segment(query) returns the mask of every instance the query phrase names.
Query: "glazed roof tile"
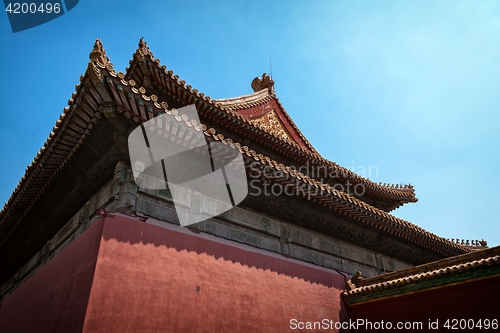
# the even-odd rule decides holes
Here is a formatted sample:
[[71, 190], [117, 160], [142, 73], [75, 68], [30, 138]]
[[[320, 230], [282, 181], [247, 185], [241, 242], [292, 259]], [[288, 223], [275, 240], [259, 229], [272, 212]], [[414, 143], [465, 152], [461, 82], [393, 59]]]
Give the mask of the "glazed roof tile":
[[372, 293], [376, 291], [415, 283], [449, 274], [456, 273], [485, 266], [500, 265], [500, 246], [492, 248], [461, 255], [444, 259], [428, 264], [413, 267], [394, 272], [381, 275], [370, 278], [362, 279], [355, 288], [349, 291], [346, 291], [342, 294], [346, 297]]
[[232, 98], [218, 99], [215, 100], [218, 105], [227, 109], [228, 110], [239, 110], [255, 106], [260, 105], [269, 101], [274, 97], [272, 92], [271, 94], [268, 89], [265, 89], [249, 94]]
[[[146, 42], [141, 38], [138, 49], [133, 55], [134, 59], [144, 57], [148, 58], [149, 73], [170, 92], [179, 99], [184, 99], [188, 104], [204, 102], [203, 110], [215, 108], [241, 123], [248, 128], [254, 128], [286, 144], [291, 149], [316, 163], [324, 165], [331, 168], [332, 172], [336, 173], [357, 184], [363, 184], [368, 192], [381, 197], [390, 198], [398, 202], [391, 208], [394, 209], [407, 202], [417, 202], [413, 185], [386, 184], [377, 183], [363, 177], [350, 170], [322, 157], [307, 140], [302, 134], [272, 90], [266, 89], [247, 95], [231, 98], [214, 100], [188, 85], [183, 80], [179, 80], [179, 76], [174, 74], [173, 70], [167, 70], [166, 66], [161, 64], [160, 59], [154, 57]], [[245, 108], [268, 102], [272, 99], [275, 99], [281, 109], [288, 118], [293, 126], [303, 139], [308, 144], [309, 150], [303, 147], [293, 141], [287, 140], [259, 126], [255, 125], [234, 111], [241, 108]], [[130, 78], [132, 75], [134, 60], [132, 60], [131, 65], [127, 70], [126, 77]]]
[[[435, 249], [437, 244], [448, 250], [437, 249], [440, 253], [449, 255], [449, 250], [455, 251], [455, 253], [465, 253], [473, 250], [438, 236], [427, 231], [407, 221], [398, 218], [384, 211], [374, 207], [359, 199], [310, 177], [298, 171], [294, 168], [283, 164], [240, 143], [220, 133], [214, 128], [208, 128], [203, 123], [193, 127], [192, 121], [183, 115], [179, 116], [178, 110], [168, 110], [165, 105], [161, 105], [155, 102], [155, 106], [158, 110], [167, 114], [174, 114], [179, 121], [199, 132], [203, 132], [206, 137], [212, 140], [220, 141], [227, 146], [238, 150], [245, 158], [245, 163], [248, 167], [255, 162], [268, 166], [277, 171], [281, 171], [275, 181], [288, 183], [297, 181], [310, 185], [308, 189], [309, 197], [318, 203], [343, 213], [362, 222], [394, 235], [404, 238], [425, 247]], [[139, 122], [149, 119], [137, 113], [132, 115], [134, 121]], [[154, 95], [150, 97], [142, 95], [143, 100], [154, 100], [158, 98]], [[123, 80], [120, 82], [125, 86], [136, 83]], [[137, 93], [138, 89], [132, 88], [133, 93]], [[162, 126], [155, 129], [162, 132]]]
[[[5, 241], [54, 178], [72, 156], [92, 129], [93, 124], [100, 118], [99, 103], [114, 101], [107, 91], [113, 94], [117, 111], [136, 122], [146, 121], [154, 115], [144, 109], [146, 103], [157, 112], [175, 115], [176, 121], [182, 121], [196, 132], [201, 132], [212, 140], [217, 140], [231, 148], [239, 150], [245, 158], [246, 165], [256, 162], [281, 172], [276, 182], [294, 182], [308, 184], [309, 198], [317, 203], [371, 226], [446, 255], [471, 252], [469, 248], [435, 235], [411, 223], [396, 217], [367, 203], [308, 176], [267, 156], [237, 142], [212, 128], [208, 128], [203, 124], [196, 124], [174, 109], [169, 110], [167, 103], [160, 101], [156, 95], [145, 95], [147, 90], [143, 87], [137, 87], [137, 83], [132, 79], [126, 80], [124, 73], [117, 73], [106, 56], [99, 39], [94, 47], [87, 71], [80, 79], [85, 88], [77, 84], [76, 91], [68, 102], [69, 106], [64, 111], [43, 147], [32, 162], [10, 198], [0, 213], [1, 242]], [[198, 99], [195, 103], [203, 110], [209, 107], [216, 107], [215, 102], [199, 93], [195, 93]], [[76, 101], [81, 104], [76, 108]], [[206, 104], [201, 106], [201, 100]], [[124, 90], [129, 90], [127, 95]]]

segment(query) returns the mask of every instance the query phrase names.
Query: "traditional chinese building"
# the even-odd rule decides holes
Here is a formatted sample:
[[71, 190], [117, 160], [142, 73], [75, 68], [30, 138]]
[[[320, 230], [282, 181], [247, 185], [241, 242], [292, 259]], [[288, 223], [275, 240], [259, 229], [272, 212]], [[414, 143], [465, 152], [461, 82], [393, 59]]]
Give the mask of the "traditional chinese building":
[[[10, 332], [214, 332], [289, 331], [291, 320], [315, 322], [327, 318], [337, 322], [356, 316], [355, 302], [381, 296], [368, 286], [389, 281], [424, 272], [422, 266], [437, 261], [439, 267], [451, 257], [462, 255], [474, 260], [485, 243], [463, 244], [442, 238], [389, 213], [404, 204], [418, 201], [412, 186], [377, 184], [321, 156], [304, 136], [276, 96], [273, 80], [265, 74], [252, 82], [253, 94], [216, 101], [188, 85], [158, 60], [142, 39], [125, 73], [116, 72], [98, 39], [94, 45], [87, 68], [45, 144], [32, 162], [0, 214], [0, 325]], [[196, 140], [221, 143], [225, 149], [219, 155], [242, 153], [251, 192], [240, 205], [187, 228], [180, 227], [178, 215], [196, 201], [201, 208], [199, 214], [215, 215], [223, 205], [220, 201], [187, 191], [185, 207], [174, 209], [171, 192], [179, 189], [143, 189], [135, 183], [126, 139], [135, 127], [160, 115], [166, 116], [150, 129], [181, 145], [189, 146]], [[192, 121], [179, 108], [195, 104], [202, 124]], [[354, 283], [348, 281], [358, 270], [364, 278]], [[498, 276], [498, 262], [495, 258], [496, 270], [483, 276]]]
[[351, 320], [364, 320], [364, 324], [357, 329], [361, 331], [374, 331], [378, 329], [372, 325], [383, 321], [393, 323], [395, 330], [397, 322], [411, 325], [403, 328], [410, 328], [416, 331], [441, 331], [450, 329], [475, 331], [482, 330], [495, 330], [499, 329], [498, 301], [500, 297], [500, 246], [492, 248], [448, 258], [425, 264], [369, 278], [353, 278], [354, 282], [350, 281], [346, 290], [343, 294]]

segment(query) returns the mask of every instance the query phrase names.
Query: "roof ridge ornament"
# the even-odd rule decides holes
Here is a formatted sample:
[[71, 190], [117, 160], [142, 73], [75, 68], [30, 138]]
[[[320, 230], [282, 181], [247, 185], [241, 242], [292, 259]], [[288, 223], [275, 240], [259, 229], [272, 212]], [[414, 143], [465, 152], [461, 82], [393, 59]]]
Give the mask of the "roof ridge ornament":
[[275, 90], [274, 89], [274, 82], [271, 77], [266, 74], [267, 73], [263, 73], [261, 77], [263, 78], [259, 77], [254, 78], [251, 84], [252, 89], [256, 92], [260, 91], [267, 88], [271, 91]]
[[111, 64], [110, 60], [107, 56], [102, 43], [100, 39], [96, 38], [96, 40], [93, 49], [90, 54], [89, 57], [91, 62], [95, 63], [97, 62], [105, 66], [109, 64]]
[[139, 42], [137, 52], [139, 52], [143, 54], [143, 55], [147, 55], [147, 54], [151, 53], [149, 47], [145, 41], [143, 37], [141, 37]]
[[357, 271], [353, 277], [349, 280], [347, 281], [346, 286], [347, 291], [351, 291], [361, 286], [361, 281], [363, 280], [362, 273], [359, 271]]
[[483, 249], [488, 248], [487, 241], [483, 240], [485, 239], [479, 240], [474, 240], [476, 239], [471, 240], [457, 239], [452, 238], [451, 241], [451, 242], [456, 244], [461, 245], [472, 248]]

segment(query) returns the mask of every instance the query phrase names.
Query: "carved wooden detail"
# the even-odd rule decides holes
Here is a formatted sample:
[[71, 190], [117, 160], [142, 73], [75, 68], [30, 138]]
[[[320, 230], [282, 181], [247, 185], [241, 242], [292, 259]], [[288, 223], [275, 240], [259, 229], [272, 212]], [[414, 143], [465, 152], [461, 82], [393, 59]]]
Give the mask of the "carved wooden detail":
[[249, 119], [249, 122], [255, 125], [259, 126], [263, 128], [267, 131], [278, 137], [278, 138], [293, 142], [294, 141], [279, 118], [274, 110], [271, 111], [257, 118]]

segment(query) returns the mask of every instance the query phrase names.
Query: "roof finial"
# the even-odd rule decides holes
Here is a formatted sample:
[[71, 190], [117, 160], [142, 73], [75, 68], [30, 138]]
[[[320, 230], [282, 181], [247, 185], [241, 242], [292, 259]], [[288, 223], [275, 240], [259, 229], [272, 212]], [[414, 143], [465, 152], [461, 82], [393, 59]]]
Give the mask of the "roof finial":
[[251, 84], [252, 89], [256, 92], [265, 89], [273, 90], [274, 82], [271, 77], [269, 77], [266, 73], [262, 73], [262, 78], [258, 77], [254, 78], [254, 79]]
[[142, 52], [143, 54], [147, 54], [151, 51], [150, 50], [148, 46], [143, 37], [141, 37], [138, 46], [139, 46], [138, 51]]
[[272, 57], [270, 57], [270, 76], [272, 82]]
[[108, 57], [107, 56], [101, 41], [98, 39], [96, 39], [93, 50], [91, 52], [89, 56], [91, 62], [98, 62], [102, 64], [102, 65], [106, 65], [110, 63], [110, 61]]

